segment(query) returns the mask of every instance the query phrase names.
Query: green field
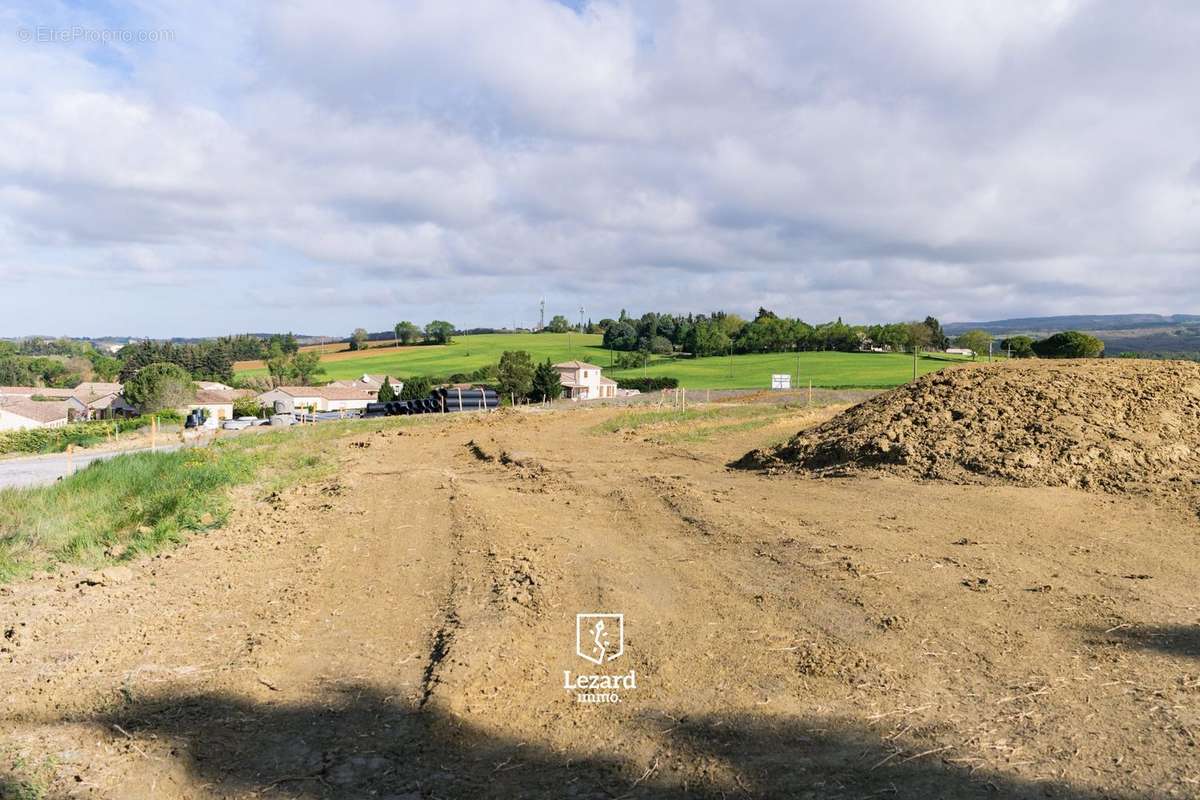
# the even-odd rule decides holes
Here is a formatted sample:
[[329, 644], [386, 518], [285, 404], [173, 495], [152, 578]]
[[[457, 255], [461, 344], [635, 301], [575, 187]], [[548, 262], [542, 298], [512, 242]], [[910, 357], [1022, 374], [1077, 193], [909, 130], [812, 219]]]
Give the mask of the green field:
[[[555, 362], [577, 359], [597, 364], [611, 377], [674, 376], [687, 388], [770, 388], [772, 373], [790, 373], [795, 385], [830, 388], [847, 387], [891, 387], [912, 378], [912, 357], [902, 354], [817, 352], [736, 355], [732, 357], [686, 358], [660, 357], [644, 369], [618, 370], [608, 368], [616, 356], [600, 346], [600, 335], [564, 334], [489, 334], [456, 337], [450, 345], [375, 349], [359, 353], [335, 354], [323, 361], [326, 380], [356, 378], [364, 373], [389, 374], [402, 378], [414, 375], [446, 376], [455, 373], [467, 373], [498, 361], [504, 350], [526, 350], [536, 362], [548, 358]], [[923, 356], [918, 362], [918, 372], [924, 374], [963, 360], [939, 354]], [[240, 375], [266, 375], [265, 368], [238, 371]]]

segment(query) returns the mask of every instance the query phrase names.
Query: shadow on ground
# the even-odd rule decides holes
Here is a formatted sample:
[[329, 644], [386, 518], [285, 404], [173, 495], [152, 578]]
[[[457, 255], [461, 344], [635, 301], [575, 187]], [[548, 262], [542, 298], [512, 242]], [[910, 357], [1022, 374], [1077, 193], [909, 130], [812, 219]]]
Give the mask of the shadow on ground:
[[1188, 625], [1138, 625], [1126, 628], [1120, 628], [1103, 631], [1093, 631], [1097, 638], [1105, 641], [1142, 649], [1158, 651], [1166, 654], [1200, 659], [1200, 626]]
[[662, 715], [638, 718], [662, 745], [649, 763], [633, 764], [621, 740], [607, 741], [603, 747], [556, 752], [523, 743], [519, 738], [498, 739], [438, 710], [412, 708], [367, 686], [356, 686], [313, 705], [260, 704], [242, 699], [203, 694], [137, 702], [93, 720], [118, 742], [117, 727], [139, 741], [169, 741], [173, 753], [213, 796], [240, 795], [304, 798], [377, 797], [410, 800], [441, 798], [695, 798], [699, 797], [820, 798], [1055, 798], [1094, 800], [1133, 797], [1056, 781], [1032, 782], [1015, 777], [973, 770], [952, 762], [953, 752], [923, 754], [902, 750], [855, 723], [827, 718], [795, 719], [776, 723], [736, 716], [680, 718], [665, 732]]

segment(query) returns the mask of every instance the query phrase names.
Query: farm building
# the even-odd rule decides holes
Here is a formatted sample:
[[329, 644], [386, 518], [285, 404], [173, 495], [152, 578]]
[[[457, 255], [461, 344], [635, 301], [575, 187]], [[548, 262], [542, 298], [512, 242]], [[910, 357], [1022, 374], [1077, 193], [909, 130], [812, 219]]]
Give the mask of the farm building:
[[25, 398], [0, 399], [0, 431], [63, 427], [77, 415], [82, 415], [81, 404], [72, 398], [57, 400], [34, 400]]
[[576, 360], [553, 365], [558, 372], [564, 389], [564, 397], [574, 400], [585, 400], [616, 397], [617, 383], [611, 379], [603, 377], [599, 366]]
[[274, 407], [276, 401], [282, 401], [287, 410], [339, 411], [344, 410], [364, 410], [369, 402], [375, 402], [379, 390], [364, 386], [359, 388], [336, 386], [319, 387], [285, 386], [276, 388], [258, 395], [259, 402], [268, 407]]

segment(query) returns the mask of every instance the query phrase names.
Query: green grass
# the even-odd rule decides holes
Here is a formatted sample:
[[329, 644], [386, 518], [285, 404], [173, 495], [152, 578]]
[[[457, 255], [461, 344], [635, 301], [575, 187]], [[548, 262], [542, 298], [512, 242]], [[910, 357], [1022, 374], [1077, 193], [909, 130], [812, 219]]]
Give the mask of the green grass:
[[[360, 377], [364, 372], [392, 374], [402, 378], [417, 375], [445, 376], [455, 373], [467, 373], [498, 361], [504, 350], [526, 350], [535, 361], [578, 359], [600, 365], [609, 377], [670, 376], [679, 379], [682, 387], [721, 389], [770, 388], [772, 373], [791, 373], [795, 387], [807, 386], [809, 380], [818, 388], [888, 388], [904, 383], [912, 378], [912, 359], [910, 355], [887, 353], [854, 353], [820, 352], [735, 355], [732, 360], [728, 357], [688, 358], [657, 357], [644, 369], [616, 370], [609, 367], [616, 355], [603, 348], [600, 335], [564, 334], [488, 334], [456, 337], [451, 344], [443, 347], [417, 346], [405, 348], [372, 350], [351, 359], [324, 361], [326, 380]], [[918, 362], [918, 373], [923, 374], [966, 360], [940, 354], [923, 356]], [[244, 375], [265, 375], [265, 368], [240, 372]]]
[[[691, 389], [729, 389], [770, 388], [772, 374], [783, 373], [792, 375], [793, 388], [806, 388], [809, 381], [817, 388], [890, 388], [911, 380], [913, 364], [912, 355], [887, 353], [793, 352], [766, 354], [749, 354], [720, 357], [664, 359], [654, 361], [645, 368], [621, 371], [605, 369], [605, 374], [613, 378], [643, 376], [670, 376], [678, 379], [681, 386]], [[958, 357], [932, 354], [918, 358], [918, 374], [924, 374], [969, 361]], [[595, 362], [605, 367], [608, 361]]]
[[[325, 373], [321, 378], [336, 380], [360, 377], [363, 373], [388, 374], [403, 377], [418, 375], [432, 375], [443, 376], [455, 373], [468, 373], [481, 367], [497, 363], [505, 350], [523, 350], [529, 353], [535, 362], [549, 358], [555, 363], [572, 359], [591, 360], [604, 357], [607, 365], [607, 351], [600, 347], [601, 336], [582, 334], [548, 334], [485, 334], [455, 337], [451, 344], [443, 346], [416, 346], [397, 348], [373, 348], [346, 360], [324, 360]], [[266, 375], [266, 369], [240, 370], [239, 375]]]

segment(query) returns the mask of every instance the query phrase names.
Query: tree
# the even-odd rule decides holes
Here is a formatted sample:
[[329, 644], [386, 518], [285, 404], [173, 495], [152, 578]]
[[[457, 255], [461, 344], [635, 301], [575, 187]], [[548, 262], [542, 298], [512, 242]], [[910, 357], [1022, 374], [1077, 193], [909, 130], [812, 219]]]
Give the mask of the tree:
[[425, 325], [425, 332], [426, 338], [439, 344], [447, 344], [451, 342], [454, 329], [453, 323], [441, 320], [434, 320]]
[[123, 393], [127, 401], [145, 413], [150, 413], [166, 409], [175, 409], [186, 405], [195, 397], [196, 387], [187, 371], [177, 364], [161, 362], [144, 366], [124, 384]]
[[553, 368], [551, 361], [548, 359], [536, 366], [533, 376], [532, 396], [539, 401], [551, 401], [557, 399], [561, 396], [563, 389], [559, 372]]
[[384, 381], [378, 392], [377, 398], [378, 402], [388, 402], [393, 400], [396, 398], [396, 394], [387, 377], [386, 376]]
[[638, 347], [638, 331], [629, 321], [619, 321], [606, 328], [603, 338], [603, 346], [608, 349], [624, 351], [632, 351]]
[[930, 332], [929, 344], [936, 350], [945, 350], [949, 344], [949, 339], [944, 332], [938, 320], [931, 316], [927, 316], [923, 323], [928, 328]]
[[924, 348], [930, 345], [933, 339], [933, 334], [931, 328], [925, 323], [915, 321], [905, 324], [905, 347], [911, 352], [915, 353]]
[[722, 355], [728, 353], [731, 343], [729, 338], [716, 321], [701, 319], [691, 326], [684, 342], [684, 349], [695, 357]]
[[1032, 348], [1036, 355], [1043, 358], [1093, 358], [1101, 356], [1104, 350], [1104, 342], [1091, 335], [1076, 331], [1067, 331], [1055, 334], [1047, 338], [1033, 343]]
[[319, 351], [302, 351], [294, 354], [291, 360], [291, 370], [294, 375], [301, 385], [310, 385], [315, 376], [325, 373], [325, 368], [321, 365]]
[[400, 394], [400, 400], [412, 400], [421, 399], [429, 396], [432, 386], [430, 379], [425, 376], [412, 376], [405, 379]]
[[1002, 350], [1009, 352], [1013, 358], [1031, 358], [1035, 356], [1033, 348], [1034, 340], [1031, 336], [1017, 335], [1002, 340], [1000, 344]]
[[396, 324], [394, 328], [395, 334], [398, 340], [402, 343], [406, 345], [412, 344], [417, 340], [421, 333], [420, 327], [410, 321], [403, 321]]
[[349, 349], [355, 351], [365, 349], [369, 338], [369, 334], [365, 329], [360, 327], [355, 329], [349, 341]]
[[971, 350], [973, 360], [981, 353], [988, 351], [993, 339], [986, 331], [976, 329], [964, 332], [956, 338], [956, 343], [958, 347]]
[[505, 351], [499, 360], [497, 383], [501, 397], [508, 396], [522, 399], [528, 396], [533, 388], [534, 367], [528, 351]]
[[546, 327], [546, 330], [552, 333], [566, 333], [571, 327], [570, 323], [563, 315], [554, 315]]

